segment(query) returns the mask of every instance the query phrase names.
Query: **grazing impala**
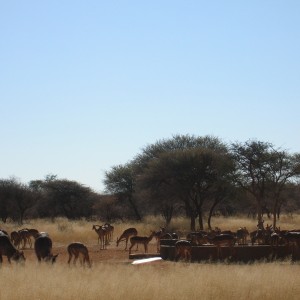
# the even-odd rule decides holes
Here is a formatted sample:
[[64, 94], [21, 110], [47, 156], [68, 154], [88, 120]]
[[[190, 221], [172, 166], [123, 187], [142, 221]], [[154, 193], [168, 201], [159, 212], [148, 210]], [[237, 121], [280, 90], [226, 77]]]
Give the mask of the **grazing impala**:
[[73, 256], [74, 256], [73, 263], [75, 265], [77, 260], [80, 254], [83, 258], [83, 260], [81, 260], [81, 265], [84, 265], [86, 262], [88, 266], [91, 267], [90, 258], [89, 260], [89, 255], [87, 247], [83, 244], [78, 242], [75, 242], [68, 245], [67, 249], [69, 256], [68, 263], [69, 265], [71, 261]]
[[25, 261], [25, 257], [23, 251], [21, 251], [17, 250], [13, 244], [11, 242], [8, 236], [3, 234], [4, 235], [0, 235], [0, 264], [3, 262], [2, 255], [7, 256], [8, 262], [11, 263], [11, 259], [18, 262]]
[[131, 249], [135, 246], [134, 245], [142, 244], [144, 245], [145, 253], [149, 252], [148, 251], [148, 245], [149, 243], [155, 235], [155, 231], [152, 231], [149, 237], [143, 236], [134, 236], [130, 238], [130, 241], [131, 245], [129, 249], [129, 254], [131, 253]]
[[55, 262], [58, 255], [53, 255], [52, 252], [52, 240], [46, 235], [41, 235], [35, 240], [34, 247], [35, 251], [38, 261], [40, 262], [43, 260], [47, 262], [51, 262], [52, 264]]
[[116, 246], [118, 247], [118, 246], [121, 241], [125, 241], [126, 242], [125, 249], [123, 250], [127, 250], [127, 246], [129, 238], [132, 236], [137, 236], [138, 232], [137, 232], [136, 228], [129, 228], [125, 230], [124, 231], [120, 237], [121, 238], [117, 238]]
[[191, 260], [192, 244], [190, 241], [184, 240], [180, 240], [175, 243], [175, 260], [177, 261], [180, 259], [184, 259], [185, 261], [189, 261]]

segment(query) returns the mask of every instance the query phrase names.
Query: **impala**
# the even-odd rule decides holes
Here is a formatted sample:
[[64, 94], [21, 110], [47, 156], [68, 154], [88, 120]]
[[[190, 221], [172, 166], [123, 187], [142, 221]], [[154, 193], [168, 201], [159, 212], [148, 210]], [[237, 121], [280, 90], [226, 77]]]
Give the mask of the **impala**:
[[52, 240], [46, 235], [41, 235], [35, 240], [34, 247], [35, 251], [38, 261], [40, 262], [43, 260], [47, 262], [51, 262], [52, 264], [56, 261], [58, 254], [57, 255], [53, 255], [52, 252]]
[[100, 240], [100, 250], [105, 249], [106, 249], [106, 237], [108, 233], [108, 232], [105, 228], [105, 227], [98, 225], [93, 225], [92, 229], [97, 233], [98, 237], [98, 244]]
[[221, 255], [221, 246], [227, 246], [230, 248], [231, 252], [231, 257], [233, 254], [233, 248], [237, 238], [230, 234], [219, 234], [221, 235], [216, 235], [212, 237], [208, 236], [207, 237], [209, 242], [217, 247], [217, 255], [219, 259]]
[[29, 231], [26, 229], [22, 229], [18, 231], [19, 234], [22, 242], [23, 244], [23, 248], [22, 246], [23, 250], [25, 248], [27, 243], [28, 243], [31, 249], [32, 245], [32, 240], [31, 242]]
[[180, 240], [175, 243], [175, 260], [178, 261], [179, 259], [183, 259], [186, 261], [190, 261], [191, 259], [192, 245], [190, 241], [184, 240]]
[[68, 263], [69, 265], [71, 261], [73, 256], [74, 256], [73, 263], [75, 265], [77, 260], [80, 254], [83, 258], [84, 259], [80, 261], [83, 266], [86, 262], [88, 266], [91, 267], [90, 258], [89, 260], [89, 255], [87, 247], [83, 244], [78, 242], [75, 242], [68, 245], [67, 249], [69, 256]]
[[256, 241], [259, 244], [264, 244], [265, 242], [265, 231], [263, 229], [259, 229], [250, 233], [251, 241], [251, 242], [253, 246]]
[[106, 223], [101, 227], [104, 227], [105, 228], [107, 232], [106, 239], [106, 244], [110, 244], [108, 243], [111, 242], [113, 240], [114, 226], [110, 225], [112, 224]]
[[7, 256], [8, 262], [11, 263], [11, 259], [18, 262], [25, 261], [25, 257], [23, 251], [21, 251], [17, 250], [13, 244], [11, 242], [8, 236], [6, 235], [0, 235], [0, 264], [3, 262], [2, 255]]
[[149, 237], [143, 236], [134, 236], [130, 238], [130, 241], [131, 245], [129, 249], [129, 254], [131, 253], [131, 249], [135, 246], [134, 245], [142, 244], [144, 245], [145, 253], [149, 252], [148, 251], [148, 245], [149, 243], [155, 235], [155, 231], [152, 231]]
[[20, 234], [16, 231], [12, 231], [10, 236], [11, 238], [11, 240], [15, 247], [19, 248], [22, 240]]
[[240, 244], [247, 244], [247, 236], [249, 235], [249, 231], [245, 228], [247, 227], [242, 227], [238, 229], [236, 233], [237, 243]]
[[125, 250], [127, 250], [127, 246], [129, 238], [132, 236], [137, 236], [138, 232], [137, 232], [136, 228], [129, 228], [125, 230], [124, 231], [120, 237], [121, 238], [117, 238], [116, 244], [117, 248], [118, 246], [121, 241], [125, 241], [126, 245], [125, 246]]
[[155, 233], [154, 237], [155, 237], [157, 245], [157, 251], [159, 254], [160, 250], [160, 240], [162, 236], [166, 233], [165, 228], [161, 227], [160, 226], [160, 230], [156, 232]]

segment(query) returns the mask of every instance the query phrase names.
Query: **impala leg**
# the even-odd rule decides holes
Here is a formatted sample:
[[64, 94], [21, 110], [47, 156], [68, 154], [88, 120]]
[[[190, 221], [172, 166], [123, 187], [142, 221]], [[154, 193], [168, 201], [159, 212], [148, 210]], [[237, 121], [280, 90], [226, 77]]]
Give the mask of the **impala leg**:
[[73, 255], [69, 254], [68, 264], [70, 264], [72, 257], [72, 256]]
[[79, 255], [78, 252], [76, 255], [75, 253], [75, 257], [73, 263], [75, 266]]

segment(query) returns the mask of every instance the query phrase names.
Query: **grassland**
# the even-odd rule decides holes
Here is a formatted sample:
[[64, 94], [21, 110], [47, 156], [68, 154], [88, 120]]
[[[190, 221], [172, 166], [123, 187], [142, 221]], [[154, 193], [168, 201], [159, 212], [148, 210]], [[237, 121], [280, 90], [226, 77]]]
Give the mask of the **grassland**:
[[[143, 265], [132, 265], [128, 257], [128, 253], [112, 244], [105, 250], [99, 251], [97, 243], [97, 237], [92, 228], [93, 223], [82, 221], [70, 222], [64, 219], [57, 219], [53, 222], [42, 220], [33, 220], [21, 227], [34, 227], [49, 233], [54, 243], [53, 252], [60, 251], [60, 257], [55, 265], [38, 264], [32, 249], [25, 249], [27, 259], [24, 266], [15, 264], [9, 265], [5, 259], [0, 271], [1, 284], [0, 295], [0, 300], [13, 299], [100, 299], [299, 299], [300, 291], [300, 264], [287, 261], [281, 262], [244, 264], [204, 263], [177, 263], [166, 261], [161, 261]], [[66, 262], [67, 258], [65, 248], [72, 241], [80, 241], [87, 244], [92, 256], [93, 263], [92, 268], [83, 268], [79, 265], [69, 267]], [[142, 235], [148, 235], [151, 229], [158, 229], [158, 225], [163, 225], [162, 220], [155, 218], [149, 218], [142, 223], [115, 224], [114, 240], [127, 227], [135, 226]], [[226, 229], [236, 230], [239, 226], [246, 226], [251, 230], [255, 228], [255, 220], [240, 218], [216, 218], [213, 225]], [[279, 225], [285, 229], [300, 228], [300, 216], [296, 215], [292, 218], [285, 216], [281, 218]], [[183, 235], [188, 229], [188, 220], [177, 218], [171, 225], [173, 230], [180, 231]], [[20, 228], [15, 224], [1, 224], [1, 227], [10, 232]], [[155, 243], [153, 239], [151, 247], [155, 250]]]

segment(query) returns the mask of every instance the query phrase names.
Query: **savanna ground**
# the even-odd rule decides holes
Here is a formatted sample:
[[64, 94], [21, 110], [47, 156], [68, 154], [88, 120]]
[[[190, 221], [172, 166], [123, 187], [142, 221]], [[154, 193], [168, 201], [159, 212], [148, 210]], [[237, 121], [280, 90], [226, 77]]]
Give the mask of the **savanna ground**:
[[[151, 230], [157, 230], [164, 224], [160, 218], [148, 218], [142, 223], [113, 224], [115, 228], [113, 241], [105, 250], [101, 250], [97, 242], [97, 236], [92, 227], [94, 223], [83, 221], [70, 222], [65, 219], [58, 218], [53, 222], [42, 220], [32, 220], [21, 227], [36, 228], [40, 231], [48, 232], [53, 241], [53, 254], [59, 253], [56, 265], [38, 264], [33, 249], [25, 249], [26, 262], [24, 266], [13, 263], [9, 265], [5, 256], [0, 272], [1, 283], [0, 294], [0, 300], [13, 299], [120, 299], [285, 299], [300, 299], [300, 263], [292, 263], [288, 261], [267, 263], [259, 262], [250, 264], [200, 263], [192, 263], [164, 261], [159, 261], [142, 265], [132, 265], [127, 251], [123, 251], [126, 244], [122, 243], [116, 248], [116, 239], [127, 227], [136, 227], [140, 235], [149, 235]], [[77, 261], [77, 266], [68, 266], [67, 244], [75, 241], [84, 243], [88, 247], [92, 264], [92, 268], [83, 268]], [[234, 217], [236, 218], [215, 218], [213, 225], [227, 230], [235, 230], [241, 226], [246, 226], [250, 231], [255, 229], [256, 221], [251, 219]], [[282, 216], [278, 225], [283, 229], [292, 229], [300, 227], [300, 215]], [[189, 225], [188, 219], [178, 218], [171, 223], [172, 231], [177, 231], [183, 238], [188, 231]], [[14, 224], [1, 224], [1, 227], [9, 232], [22, 228]], [[154, 238], [149, 246], [149, 252], [155, 253], [157, 248]]]

